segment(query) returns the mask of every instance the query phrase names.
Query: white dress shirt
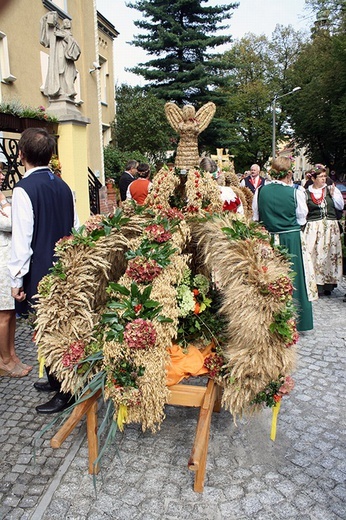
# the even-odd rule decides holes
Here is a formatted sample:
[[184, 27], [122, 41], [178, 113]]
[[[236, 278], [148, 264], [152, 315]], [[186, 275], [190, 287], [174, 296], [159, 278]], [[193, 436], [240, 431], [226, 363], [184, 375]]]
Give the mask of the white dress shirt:
[[[11, 259], [8, 266], [11, 278], [11, 287], [19, 288], [23, 286], [23, 277], [28, 273], [30, 266], [30, 260], [33, 253], [31, 245], [34, 227], [34, 214], [32, 204], [28, 195], [24, 189], [16, 186], [13, 191], [12, 202], [12, 240]], [[77, 230], [79, 226], [79, 220], [76, 212], [74, 196], [72, 191], [74, 210], [74, 226]], [[36, 167], [26, 172], [23, 178], [27, 178], [32, 173], [43, 167]]]
[[[298, 189], [294, 188], [290, 185], [278, 180], [273, 180], [272, 183], [280, 184], [284, 186], [288, 189], [294, 189], [296, 196], [296, 215], [297, 223], [301, 226], [306, 224], [306, 218], [308, 213], [308, 209], [306, 199], [305, 191]], [[260, 190], [256, 190], [253, 199], [252, 207], [253, 213], [253, 221], [259, 221], [258, 200], [258, 194]]]
[[[344, 208], [344, 200], [342, 194], [339, 189], [335, 186], [334, 187], [334, 193], [332, 197], [335, 207], [339, 210], [343, 210]], [[327, 186], [327, 190], [329, 188], [326, 184], [323, 187], [319, 188], [314, 188], [311, 184], [307, 189], [307, 190], [314, 194], [316, 198], [320, 198], [322, 195], [322, 190]]]

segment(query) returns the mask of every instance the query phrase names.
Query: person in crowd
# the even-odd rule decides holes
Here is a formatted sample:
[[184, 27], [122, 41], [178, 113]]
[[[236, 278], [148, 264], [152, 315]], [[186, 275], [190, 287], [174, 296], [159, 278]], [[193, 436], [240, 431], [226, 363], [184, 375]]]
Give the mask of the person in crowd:
[[120, 196], [122, 202], [126, 200], [127, 189], [130, 183], [134, 181], [136, 179], [137, 173], [138, 162], [134, 160], [129, 160], [126, 165], [125, 170], [122, 174], [119, 180], [119, 184]]
[[[60, 178], [52, 173], [48, 166], [55, 147], [55, 140], [46, 130], [39, 128], [29, 128], [23, 132], [18, 144], [20, 159], [25, 169], [24, 177], [17, 183], [13, 191], [12, 206], [12, 242], [11, 259], [9, 263], [12, 291], [12, 295], [16, 301], [16, 309], [19, 314], [26, 316], [32, 311], [38, 284], [42, 277], [46, 275], [54, 262], [54, 250], [56, 242], [64, 236], [70, 235], [73, 227], [77, 228], [79, 224], [75, 209], [73, 193], [67, 184]], [[35, 388], [40, 391], [50, 391], [57, 390], [58, 392], [48, 403], [36, 407], [37, 413], [53, 413], [61, 411], [69, 405], [70, 395], [60, 392], [60, 382], [47, 370], [48, 382], [38, 382], [34, 384]]]
[[262, 222], [264, 226], [272, 236], [273, 242], [285, 247], [291, 255], [292, 267], [295, 274], [293, 296], [298, 307], [297, 331], [305, 331], [313, 329], [313, 317], [311, 300], [316, 299], [317, 295], [316, 287], [309, 267], [303, 257], [301, 238], [301, 226], [305, 225], [308, 211], [304, 190], [294, 189], [291, 185], [291, 163], [289, 158], [281, 157], [273, 161], [270, 173], [272, 180], [270, 184], [263, 186], [255, 192], [253, 203], [253, 219]]
[[304, 177], [301, 182], [301, 186], [305, 189], [307, 189], [309, 185], [311, 185], [312, 184], [311, 175], [312, 170], [310, 169], [305, 172]]
[[240, 186], [249, 188], [252, 192], [253, 194], [261, 185], [262, 187], [265, 183], [265, 178], [261, 176], [260, 175], [260, 166], [257, 164], [253, 164], [250, 169], [250, 175], [246, 177], [241, 181]]
[[342, 194], [334, 184], [327, 185], [326, 170], [324, 166], [319, 164], [312, 170], [311, 175], [312, 184], [306, 189], [306, 193], [308, 209], [307, 223], [304, 232], [307, 248], [312, 258], [319, 295], [330, 295], [332, 291], [342, 279], [342, 247], [340, 233], [337, 216], [337, 210], [342, 210], [344, 206]]
[[152, 184], [149, 179], [150, 179], [150, 165], [146, 163], [140, 163], [137, 168], [138, 178], [130, 183], [127, 189], [126, 198], [135, 200], [139, 205], [143, 205], [148, 194]]
[[[7, 265], [10, 259], [11, 247], [11, 205], [1, 190], [0, 192], [0, 376], [17, 377], [24, 377], [32, 370], [32, 366], [27, 365], [21, 362], [16, 353], [15, 348], [15, 337], [16, 317], [14, 305], [14, 300], [11, 294], [11, 284], [9, 271]], [[0, 161], [0, 190], [5, 177], [2, 169], [4, 164]]]
[[224, 185], [224, 179], [219, 174], [217, 165], [215, 161], [208, 157], [204, 157], [200, 162], [200, 169], [211, 173], [218, 183], [220, 191], [221, 198], [224, 203], [223, 207], [223, 211], [231, 211], [237, 213], [244, 214], [244, 209], [241, 200], [231, 187]]

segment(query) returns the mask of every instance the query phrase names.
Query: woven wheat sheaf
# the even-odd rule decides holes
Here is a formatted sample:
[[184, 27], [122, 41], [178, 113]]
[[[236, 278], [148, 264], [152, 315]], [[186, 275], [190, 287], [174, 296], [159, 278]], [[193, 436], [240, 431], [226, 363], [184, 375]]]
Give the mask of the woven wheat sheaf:
[[225, 386], [222, 401], [223, 406], [236, 416], [255, 411], [255, 407], [250, 404], [258, 392], [262, 391], [270, 381], [277, 379], [279, 375], [291, 373], [295, 365], [296, 349], [292, 346], [288, 348], [279, 336], [270, 332], [269, 327], [273, 320], [273, 316], [282, 309], [282, 302], [273, 296], [263, 294], [262, 287], [282, 276], [288, 276], [290, 272], [289, 263], [267, 243], [254, 239], [230, 241], [221, 228], [229, 227], [236, 216], [224, 215], [215, 220], [195, 226], [193, 235], [199, 244], [199, 252], [209, 270], [213, 272], [221, 289], [223, 301], [220, 311], [227, 319], [227, 343], [224, 347], [224, 354], [230, 370], [231, 382], [225, 382]]

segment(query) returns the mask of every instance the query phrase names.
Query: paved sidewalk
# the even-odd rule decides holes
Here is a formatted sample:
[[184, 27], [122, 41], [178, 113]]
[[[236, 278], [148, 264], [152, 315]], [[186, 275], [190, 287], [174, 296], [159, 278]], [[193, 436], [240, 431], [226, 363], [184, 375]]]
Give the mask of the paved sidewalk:
[[[92, 476], [88, 475], [87, 448], [84, 423], [78, 427], [58, 450], [50, 449], [49, 441], [58, 426], [43, 434], [37, 450], [36, 465], [33, 460], [33, 438], [50, 421], [46, 416], [37, 416], [34, 407], [48, 399], [33, 388], [33, 382], [37, 380], [37, 371], [22, 379], [0, 378], [0, 519], [61, 520], [185, 520], [276, 520], [280, 519], [315, 520], [346, 520], [346, 383], [346, 304], [342, 301], [346, 288], [345, 282], [329, 297], [320, 298], [314, 305], [315, 329], [303, 335], [299, 342], [299, 361], [294, 377], [296, 386], [290, 397], [283, 399], [279, 417], [276, 443], [269, 441], [271, 411], [267, 409], [257, 417], [240, 420], [236, 427], [229, 413], [213, 414], [204, 494], [193, 492], [194, 475], [186, 467], [193, 442], [198, 410], [167, 406], [167, 417], [158, 434], [142, 433], [138, 425], [130, 425], [123, 434], [117, 433], [117, 445], [110, 448], [104, 456], [96, 483], [98, 495], [95, 499]], [[17, 348], [24, 362], [35, 363], [35, 349], [31, 341], [31, 332], [25, 324], [19, 322], [17, 329]]]

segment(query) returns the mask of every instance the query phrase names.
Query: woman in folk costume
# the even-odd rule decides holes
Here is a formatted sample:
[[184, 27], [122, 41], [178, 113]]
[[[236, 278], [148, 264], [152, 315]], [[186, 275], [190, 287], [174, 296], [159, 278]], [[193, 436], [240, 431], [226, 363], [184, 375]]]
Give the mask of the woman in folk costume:
[[336, 210], [343, 210], [344, 204], [342, 194], [334, 184], [327, 186], [326, 171], [324, 165], [317, 165], [311, 172], [311, 176], [312, 184], [306, 189], [306, 193], [308, 209], [307, 224], [305, 228], [304, 233], [307, 248], [313, 263], [318, 290], [320, 294], [330, 295], [332, 291], [342, 279], [342, 247]]
[[311, 300], [316, 299], [317, 295], [316, 285], [308, 263], [303, 257], [301, 233], [301, 226], [305, 225], [308, 211], [304, 192], [290, 187], [291, 175], [291, 161], [287, 158], [281, 157], [273, 160], [270, 174], [273, 181], [257, 190], [253, 202], [253, 220], [260, 220], [271, 234], [275, 242], [286, 248], [291, 256], [292, 268], [295, 274], [293, 297], [296, 301], [298, 314], [297, 319], [297, 331], [304, 331], [313, 329], [313, 320]]

